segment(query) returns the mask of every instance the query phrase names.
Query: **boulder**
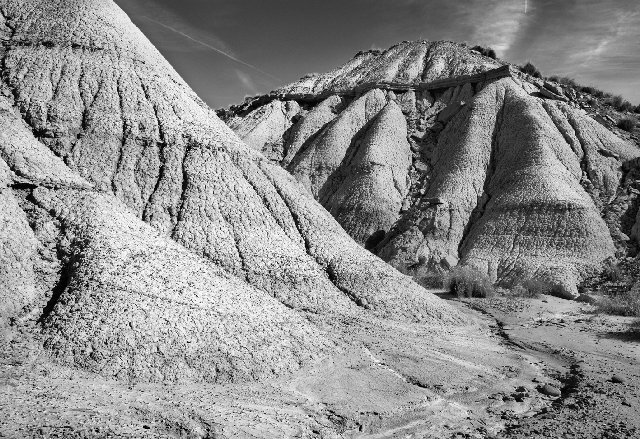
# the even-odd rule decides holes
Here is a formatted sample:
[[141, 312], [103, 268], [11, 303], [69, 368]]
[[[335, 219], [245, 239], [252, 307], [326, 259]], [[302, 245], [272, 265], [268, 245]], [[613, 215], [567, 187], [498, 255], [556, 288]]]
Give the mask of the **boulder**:
[[456, 256], [448, 255], [443, 258], [442, 258], [441, 262], [442, 266], [446, 269], [450, 269], [455, 267], [458, 263], [458, 259]]
[[539, 92], [543, 97], [556, 100], [563, 101], [567, 101], [567, 98], [560, 94], [558, 94], [550, 90], [546, 87], [541, 87], [540, 89], [539, 87]]
[[564, 96], [564, 91], [562, 87], [556, 84], [546, 81], [545, 81], [543, 85], [543, 87], [552, 92], [556, 95], [560, 96]]

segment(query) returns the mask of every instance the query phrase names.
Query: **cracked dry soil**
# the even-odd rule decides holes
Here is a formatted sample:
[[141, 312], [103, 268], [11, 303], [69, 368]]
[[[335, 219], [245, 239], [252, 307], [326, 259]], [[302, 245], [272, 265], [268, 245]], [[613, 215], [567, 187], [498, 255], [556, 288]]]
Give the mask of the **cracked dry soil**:
[[[49, 363], [35, 347], [16, 339], [2, 354], [0, 408], [6, 415], [0, 422], [0, 437], [76, 438], [81, 437], [161, 437], [220, 438], [224, 437], [407, 438], [640, 438], [640, 367], [640, 331], [630, 318], [595, 315], [589, 305], [545, 296], [540, 299], [479, 299], [450, 301], [471, 319], [478, 319], [505, 350], [498, 353], [483, 345], [476, 348], [484, 353], [479, 357], [463, 356], [469, 345], [430, 352], [419, 340], [440, 337], [455, 345], [460, 335], [379, 320], [362, 322], [319, 322], [340, 330], [362, 348], [309, 367], [289, 377], [260, 383], [232, 385], [155, 385], [117, 382]], [[406, 340], [407, 346], [392, 346], [398, 340]], [[475, 362], [477, 377], [469, 376]], [[413, 371], [411, 364], [428, 370]], [[482, 344], [482, 336], [470, 343]], [[459, 370], [447, 365], [458, 362]]]

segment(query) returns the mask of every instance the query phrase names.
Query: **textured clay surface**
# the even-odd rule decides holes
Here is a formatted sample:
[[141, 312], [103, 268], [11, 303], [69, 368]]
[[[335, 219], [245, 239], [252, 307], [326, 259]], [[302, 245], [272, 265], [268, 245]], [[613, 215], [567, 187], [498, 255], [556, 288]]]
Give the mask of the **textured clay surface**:
[[[633, 232], [628, 225], [620, 226], [622, 209], [607, 208], [619, 193], [626, 169], [640, 156], [640, 151], [611, 132], [566, 98], [541, 93], [542, 82], [454, 42], [404, 42], [384, 51], [364, 52], [333, 72], [304, 79], [220, 113], [236, 127], [241, 137], [253, 126], [264, 124], [261, 117], [267, 107], [293, 107], [296, 102], [301, 109], [291, 127], [282, 132], [283, 160], [274, 160], [290, 171], [359, 243], [403, 271], [415, 274], [446, 269], [458, 263], [472, 266], [507, 286], [533, 277], [554, 284], [556, 293], [566, 297], [576, 297], [578, 283], [599, 270]], [[267, 152], [269, 146], [252, 145]]]
[[[10, 1], [1, 1], [3, 50], [0, 107], [0, 225], [2, 300], [2, 326], [34, 325], [47, 352], [58, 362], [118, 379], [152, 382], [175, 381], [219, 382], [248, 381], [286, 374], [339, 350], [342, 344], [308, 317], [344, 318], [367, 315], [440, 325], [463, 323], [458, 312], [355, 243], [341, 227], [288, 173], [256, 151], [255, 142], [269, 143], [277, 151], [273, 130], [287, 130], [301, 108], [296, 103], [275, 103], [263, 112], [264, 129], [247, 130], [248, 147], [202, 102], [112, 1]], [[376, 145], [372, 140], [362, 166], [374, 160]], [[387, 105], [382, 94], [377, 102]]]

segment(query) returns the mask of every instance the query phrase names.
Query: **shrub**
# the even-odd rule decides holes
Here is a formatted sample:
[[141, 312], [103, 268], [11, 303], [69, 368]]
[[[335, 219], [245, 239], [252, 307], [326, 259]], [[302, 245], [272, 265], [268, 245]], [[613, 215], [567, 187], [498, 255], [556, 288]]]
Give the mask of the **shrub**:
[[307, 73], [300, 78], [301, 80], [313, 78], [319, 76], [319, 73], [315, 72], [309, 72], [311, 73]]
[[604, 268], [602, 273], [602, 277], [607, 281], [614, 282], [619, 282], [624, 280], [624, 276], [621, 269], [615, 262], [611, 257], [605, 261]]
[[606, 103], [615, 108], [617, 108], [621, 106], [623, 102], [623, 98], [619, 95], [615, 95], [607, 99]]
[[420, 285], [428, 289], [439, 289], [443, 288], [444, 283], [443, 274], [438, 272], [430, 271], [423, 274], [418, 274], [414, 276], [415, 281]]
[[484, 47], [477, 45], [472, 48], [472, 50], [474, 50], [478, 52], [483, 55], [493, 59], [496, 59], [496, 52], [490, 47]]
[[638, 114], [640, 114], [640, 105], [639, 105], [635, 107], [633, 111]]
[[605, 297], [597, 302], [596, 305], [599, 312], [610, 314], [625, 316], [633, 316], [640, 317], [640, 289], [636, 286], [629, 290], [613, 294]]
[[579, 88], [579, 92], [580, 91], [583, 93], [594, 95], [596, 90], [594, 87], [590, 86], [582, 86]]
[[520, 67], [520, 70], [525, 73], [537, 78], [541, 78], [542, 76], [540, 72], [531, 62], [527, 62], [526, 64]]
[[635, 129], [637, 122], [635, 119], [629, 118], [624, 118], [620, 120], [619, 120], [617, 124], [618, 128], [619, 128], [628, 132], [632, 132]]
[[628, 101], [626, 100], [625, 99], [619, 107], [617, 107], [618, 110], [623, 112], [630, 111], [634, 108], [632, 104]]
[[561, 77], [556, 81], [566, 86], [573, 87], [571, 88], [576, 88], [580, 87], [578, 85], [573, 78], [568, 77], [564, 76], [566, 77]]
[[493, 296], [495, 292], [494, 287], [487, 274], [478, 271], [472, 268], [471, 267], [456, 267], [447, 274], [445, 278], [445, 287], [452, 293], [459, 297], [465, 297], [469, 298], [473, 297], [484, 298]]
[[518, 297], [531, 298], [536, 298], [542, 295], [548, 295], [553, 293], [554, 289], [554, 285], [539, 279], [528, 279], [518, 283], [513, 287], [511, 289], [511, 295]]

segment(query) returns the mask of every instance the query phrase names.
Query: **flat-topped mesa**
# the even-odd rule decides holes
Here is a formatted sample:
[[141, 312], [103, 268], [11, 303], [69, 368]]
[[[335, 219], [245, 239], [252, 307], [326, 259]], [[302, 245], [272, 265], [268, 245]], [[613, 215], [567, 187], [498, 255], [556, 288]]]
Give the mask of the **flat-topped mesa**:
[[341, 67], [326, 74], [310, 76], [224, 112], [227, 124], [252, 146], [291, 172], [358, 242], [392, 264], [418, 276], [452, 267], [460, 262], [487, 273], [505, 286], [532, 278], [548, 281], [560, 295], [575, 297], [579, 280], [598, 271], [603, 261], [615, 253], [614, 239], [632, 234], [621, 218], [622, 209], [612, 213], [606, 206], [616, 195], [624, 164], [640, 156], [638, 150], [586, 115], [573, 101], [547, 89], [544, 82], [524, 74], [509, 65], [481, 55], [459, 43], [404, 42], [384, 51], [363, 52]]
[[[0, 105], [0, 217], [0, 323], [33, 319], [42, 324], [44, 344], [59, 361], [119, 378], [152, 381], [187, 379], [223, 382], [256, 379], [294, 370], [335, 348], [335, 340], [299, 313], [339, 316], [370, 315], [438, 324], [455, 324], [463, 321], [458, 312], [356, 244], [329, 214], [281, 168], [241, 141], [194, 93], [112, 0], [0, 0], [3, 54]], [[292, 104], [287, 117], [293, 117], [299, 108]]]

